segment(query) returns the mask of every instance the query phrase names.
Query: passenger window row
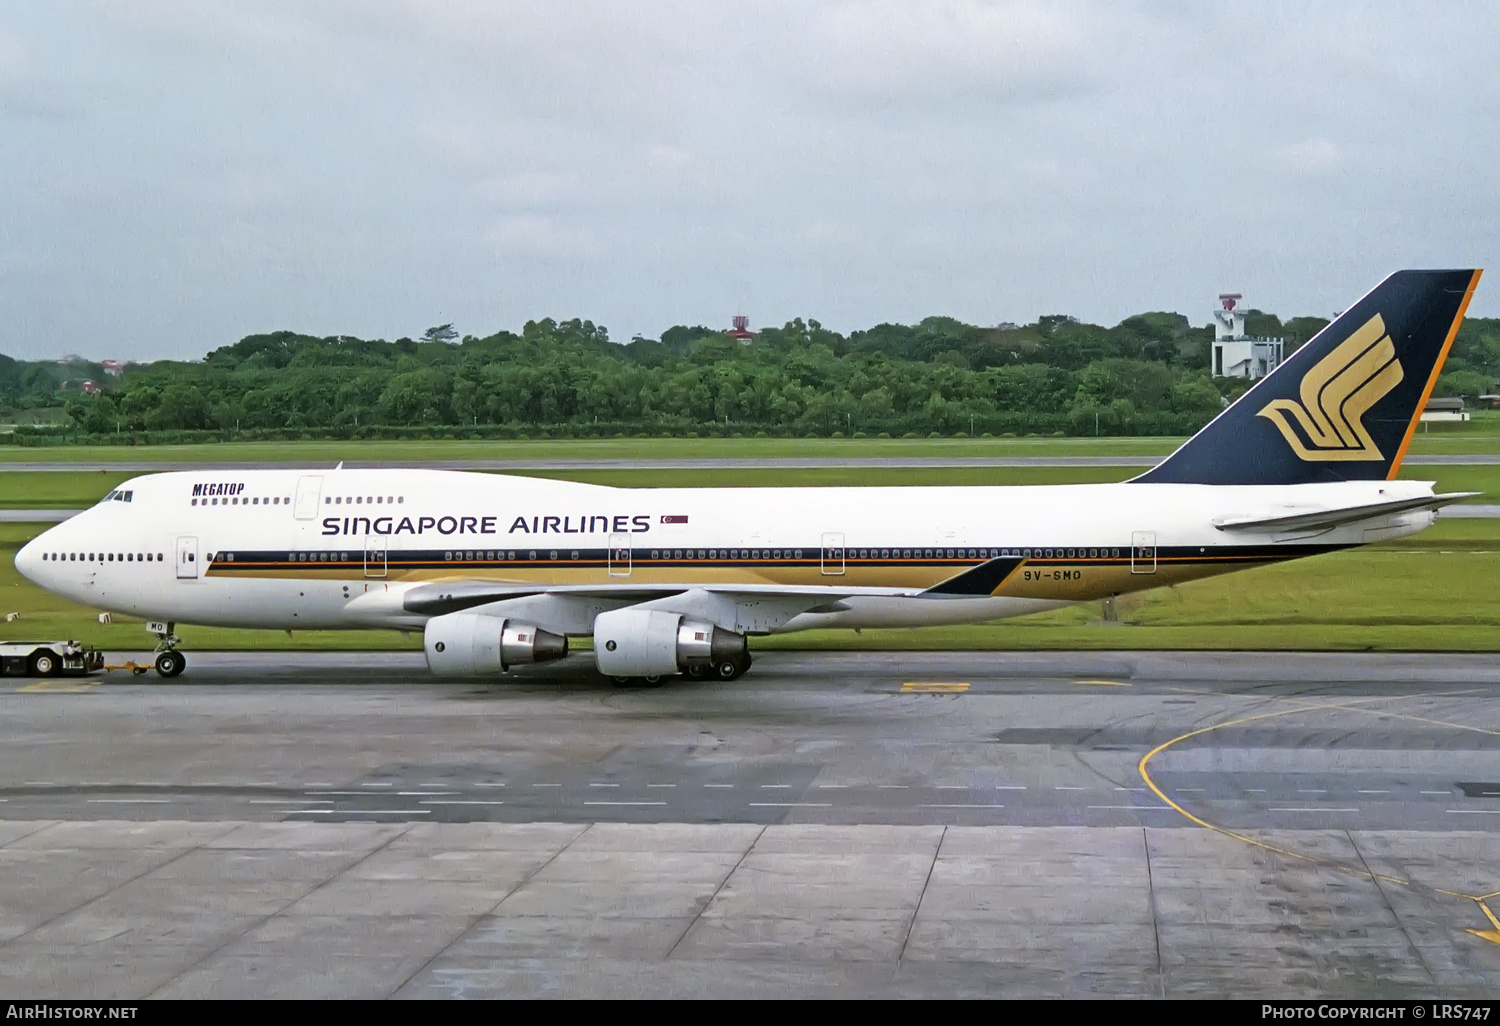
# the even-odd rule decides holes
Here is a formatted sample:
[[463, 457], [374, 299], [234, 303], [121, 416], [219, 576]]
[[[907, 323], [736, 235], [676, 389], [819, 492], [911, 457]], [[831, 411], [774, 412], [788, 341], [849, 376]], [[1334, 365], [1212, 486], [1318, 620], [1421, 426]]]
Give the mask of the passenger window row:
[[225, 505], [290, 505], [292, 499], [279, 497], [266, 498], [246, 496], [236, 496], [232, 497], [193, 498], [190, 504], [194, 506]]
[[[850, 559], [888, 559], [892, 558], [911, 559], [983, 559], [1007, 557], [1024, 558], [1119, 558], [1121, 550], [1117, 548], [995, 549], [851, 549], [847, 550]], [[830, 550], [837, 559], [837, 550]]]
[[[493, 561], [498, 560], [517, 561], [517, 551], [483, 551], [475, 550], [473, 551], [457, 551], [445, 552], [444, 557], [446, 561]], [[559, 560], [559, 550], [550, 550], [546, 558], [550, 560]], [[538, 560], [538, 554], [536, 550], [530, 550], [524, 558], [528, 560]], [[571, 550], [569, 558], [576, 560], [580, 558], [580, 550]]]
[[325, 497], [325, 505], [336, 504], [404, 504], [404, 496], [391, 497], [387, 496], [376, 496], [372, 497], [362, 496], [347, 497], [343, 496]]
[[1034, 549], [1006, 550], [1006, 554], [1020, 556], [1024, 558], [1120, 558], [1121, 550], [1117, 548], [1110, 549], [1098, 548], [1065, 548], [1050, 549]]
[[157, 562], [164, 561], [164, 555], [159, 553], [154, 555], [149, 553], [55, 553], [43, 553], [43, 561], [129, 562]]
[[722, 558], [734, 560], [749, 559], [802, 559], [803, 549], [760, 549], [744, 550], [740, 549], [722, 550], [713, 549], [705, 550], [689, 550], [652, 550], [650, 559], [717, 559]]

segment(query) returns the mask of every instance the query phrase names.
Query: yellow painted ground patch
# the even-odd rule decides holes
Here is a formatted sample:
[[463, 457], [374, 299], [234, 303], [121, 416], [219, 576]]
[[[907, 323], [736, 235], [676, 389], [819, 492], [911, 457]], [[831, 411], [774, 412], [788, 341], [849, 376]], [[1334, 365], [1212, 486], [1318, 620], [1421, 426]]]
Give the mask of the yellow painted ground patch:
[[1495, 944], [1500, 944], [1500, 921], [1489, 907], [1484, 898], [1476, 899], [1479, 906], [1494, 928], [1490, 930], [1480, 930], [1468, 929], [1466, 932]]
[[16, 691], [27, 692], [58, 693], [79, 693], [88, 691], [98, 687], [98, 683], [64, 682], [42, 681], [21, 687]]
[[1126, 682], [1113, 681], [1102, 679], [1080, 679], [1073, 682], [1077, 684], [1081, 685], [1100, 686], [1128, 687], [1133, 686]]
[[904, 682], [901, 687], [901, 693], [948, 694], [959, 694], [969, 691], [970, 684], [966, 682]]

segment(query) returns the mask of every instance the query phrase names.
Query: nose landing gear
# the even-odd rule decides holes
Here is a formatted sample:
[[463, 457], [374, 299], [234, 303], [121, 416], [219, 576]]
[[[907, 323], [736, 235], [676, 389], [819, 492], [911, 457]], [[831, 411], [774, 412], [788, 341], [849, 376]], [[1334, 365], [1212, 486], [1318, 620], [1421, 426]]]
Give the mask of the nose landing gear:
[[159, 625], [165, 629], [155, 631], [158, 638], [158, 644], [155, 650], [156, 657], [154, 665], [157, 673], [163, 678], [173, 678], [181, 674], [187, 665], [184, 655], [176, 649], [181, 640], [173, 633], [174, 623]]
[[181, 653], [174, 650], [169, 650], [158, 653], [155, 662], [155, 669], [162, 678], [172, 678], [182, 673], [186, 664], [185, 659]]

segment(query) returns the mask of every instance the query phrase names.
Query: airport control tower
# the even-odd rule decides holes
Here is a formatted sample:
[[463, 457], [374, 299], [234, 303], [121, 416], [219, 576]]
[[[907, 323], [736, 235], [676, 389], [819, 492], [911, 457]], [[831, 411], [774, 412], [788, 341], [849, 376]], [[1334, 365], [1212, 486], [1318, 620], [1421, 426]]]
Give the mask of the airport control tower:
[[1212, 358], [1212, 374], [1219, 377], [1238, 377], [1253, 380], [1263, 377], [1275, 369], [1283, 360], [1284, 338], [1260, 338], [1248, 336], [1245, 331], [1245, 312], [1237, 307], [1243, 294], [1219, 294], [1221, 308], [1214, 311], [1215, 337]]

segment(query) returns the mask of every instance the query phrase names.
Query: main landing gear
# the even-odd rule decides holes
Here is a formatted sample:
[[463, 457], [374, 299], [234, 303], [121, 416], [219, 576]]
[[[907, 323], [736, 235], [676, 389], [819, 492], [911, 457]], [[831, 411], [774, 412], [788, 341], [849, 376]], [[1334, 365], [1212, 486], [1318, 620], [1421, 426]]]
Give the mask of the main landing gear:
[[158, 644], [155, 650], [155, 670], [163, 678], [173, 678], [181, 674], [186, 666], [185, 656], [176, 649], [181, 640], [173, 633], [174, 623], [166, 623], [164, 632], [157, 632]]
[[[694, 680], [716, 679], [723, 681], [732, 681], [744, 675], [751, 668], [752, 660], [748, 653], [736, 657], [720, 659], [716, 662], [693, 662], [680, 674]], [[618, 687], [659, 687], [664, 681], [663, 676], [653, 675], [644, 677], [615, 676], [613, 680]]]

